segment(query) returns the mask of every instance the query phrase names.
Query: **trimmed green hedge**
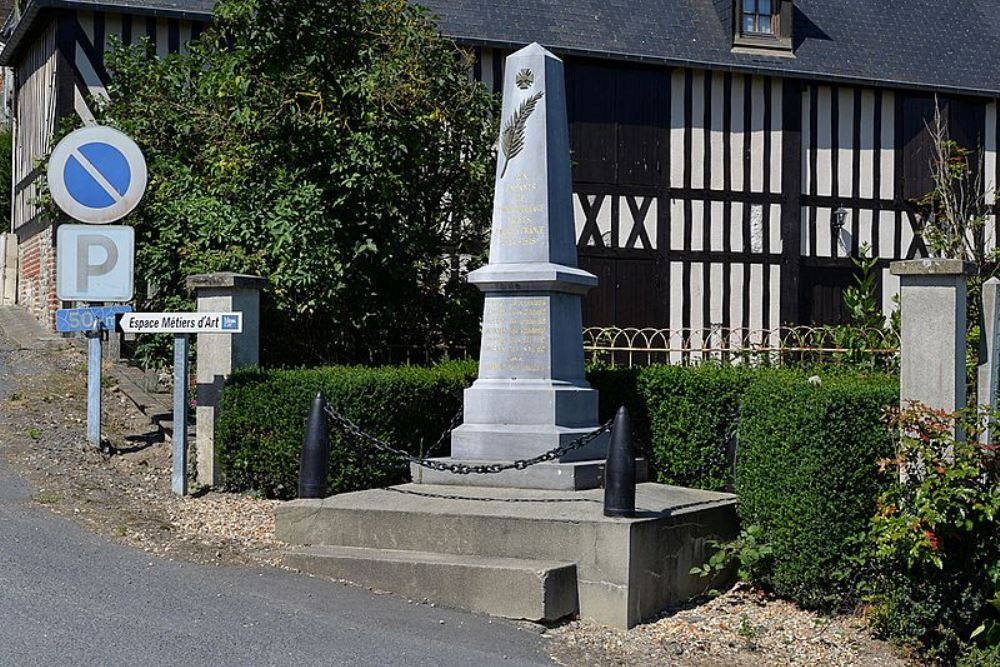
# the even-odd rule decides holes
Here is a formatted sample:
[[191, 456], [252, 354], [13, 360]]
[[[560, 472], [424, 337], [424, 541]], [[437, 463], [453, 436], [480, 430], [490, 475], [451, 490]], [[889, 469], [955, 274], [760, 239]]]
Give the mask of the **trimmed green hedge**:
[[877, 467], [879, 459], [893, 455], [893, 443], [880, 418], [885, 408], [898, 403], [898, 381], [888, 376], [850, 374], [824, 375], [821, 384], [811, 384], [802, 373], [774, 371], [760, 375], [749, 387], [743, 399], [736, 487], [740, 500], [739, 512], [743, 526], [760, 526], [773, 550], [773, 557], [760, 574], [760, 582], [777, 595], [794, 600], [808, 608], [831, 609], [854, 601], [853, 581], [860, 566], [851, 558], [862, 554], [857, 539], [875, 512], [877, 498], [882, 488]]
[[588, 380], [600, 391], [601, 421], [612, 418], [620, 405], [626, 405], [632, 417], [638, 448], [650, 461], [652, 479], [659, 482], [722, 491], [732, 479], [729, 464], [723, 456], [709, 469], [700, 471], [702, 464], [715, 455], [735, 421], [742, 394], [753, 378], [766, 371], [706, 364], [699, 366], [681, 366], [659, 365], [632, 369], [593, 367], [588, 371]]
[[[334, 409], [356, 422], [363, 429], [416, 454], [432, 446], [461, 405], [461, 391], [475, 379], [476, 364], [468, 362], [449, 362], [430, 369], [414, 367], [388, 367], [384, 368], [340, 367], [294, 370], [251, 370], [234, 373], [227, 382], [222, 395], [217, 436], [225, 487], [234, 490], [254, 490], [271, 497], [287, 499], [297, 495], [299, 460], [303, 441], [305, 421], [312, 400], [320, 390]], [[331, 429], [331, 463], [329, 473], [329, 492], [333, 494], [394, 484], [408, 479], [408, 470], [395, 459], [366, 446], [347, 441], [335, 429]]]

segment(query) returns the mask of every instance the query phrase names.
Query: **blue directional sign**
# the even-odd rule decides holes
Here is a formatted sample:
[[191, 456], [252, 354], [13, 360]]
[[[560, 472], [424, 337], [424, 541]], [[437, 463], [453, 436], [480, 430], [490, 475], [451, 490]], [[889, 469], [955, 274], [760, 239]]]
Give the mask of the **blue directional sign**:
[[89, 224], [107, 224], [123, 218], [137, 206], [146, 188], [148, 178], [145, 161], [140, 149], [129, 137], [112, 128], [95, 126], [81, 129], [70, 134], [57, 145], [50, 159], [48, 175], [51, 194], [56, 204], [72, 218]]
[[57, 331], [63, 333], [91, 331], [96, 321], [102, 321], [106, 330], [113, 331], [116, 327], [116, 315], [132, 312], [132, 306], [115, 306], [111, 307], [98, 307], [58, 310], [56, 314], [56, 323]]

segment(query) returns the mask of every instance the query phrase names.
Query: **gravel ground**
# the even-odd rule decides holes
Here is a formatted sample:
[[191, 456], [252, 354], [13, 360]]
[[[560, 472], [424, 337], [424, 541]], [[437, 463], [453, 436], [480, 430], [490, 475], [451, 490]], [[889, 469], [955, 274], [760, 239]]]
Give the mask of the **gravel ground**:
[[901, 667], [910, 663], [895, 655], [888, 645], [869, 637], [862, 619], [850, 616], [824, 617], [799, 609], [787, 602], [770, 599], [739, 585], [721, 596], [667, 611], [656, 621], [625, 631], [576, 620], [547, 632], [552, 639], [550, 649], [557, 660], [564, 665], [644, 665], [702, 667], [723, 665], [736, 667], [794, 665], [821, 665], [827, 667], [882, 666]]
[[[35, 501], [113, 540], [164, 558], [208, 564], [252, 564], [279, 565], [282, 545], [274, 539], [274, 502], [235, 494], [211, 493], [180, 499], [170, 492], [170, 443], [156, 442], [145, 417], [112, 386], [106, 391], [104, 433], [112, 453], [101, 453], [85, 443], [85, 357], [79, 350], [45, 351], [10, 350], [0, 338], [1, 365], [12, 371], [11, 377], [1, 378], [0, 454], [32, 485]], [[694, 667], [767, 665], [898, 666], [909, 664], [895, 655], [888, 645], [870, 638], [861, 619], [847, 616], [825, 618], [738, 587], [718, 597], [665, 612], [660, 619], [625, 632], [581, 620], [546, 629], [539, 627], [554, 658], [563, 665], [653, 665]]]

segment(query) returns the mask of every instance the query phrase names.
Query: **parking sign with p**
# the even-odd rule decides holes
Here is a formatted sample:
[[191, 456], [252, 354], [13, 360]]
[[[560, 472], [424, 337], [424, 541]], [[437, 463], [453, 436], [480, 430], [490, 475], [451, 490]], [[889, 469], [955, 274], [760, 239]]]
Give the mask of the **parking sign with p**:
[[126, 302], [132, 300], [134, 288], [133, 264], [134, 256], [134, 228], [125, 226], [101, 227], [86, 225], [62, 225], [57, 230], [57, 297], [65, 301], [111, 302]]

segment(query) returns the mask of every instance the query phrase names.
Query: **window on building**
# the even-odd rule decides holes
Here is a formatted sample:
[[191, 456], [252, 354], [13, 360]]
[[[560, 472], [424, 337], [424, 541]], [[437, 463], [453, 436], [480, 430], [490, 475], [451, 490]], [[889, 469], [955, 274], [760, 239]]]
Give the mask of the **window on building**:
[[773, 0], [742, 0], [742, 31], [744, 35], [772, 35], [776, 33], [775, 26], [776, 20]]
[[785, 52], [789, 55], [793, 55], [792, 27], [794, 11], [794, 0], [733, 0], [734, 21], [733, 40], [734, 48], [741, 49], [766, 50], [772, 52]]

